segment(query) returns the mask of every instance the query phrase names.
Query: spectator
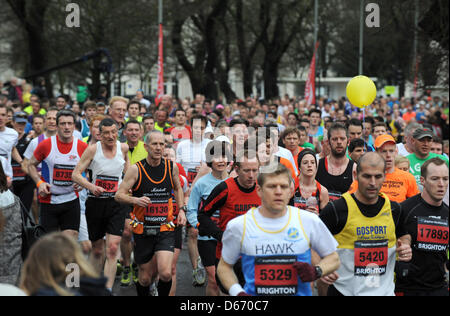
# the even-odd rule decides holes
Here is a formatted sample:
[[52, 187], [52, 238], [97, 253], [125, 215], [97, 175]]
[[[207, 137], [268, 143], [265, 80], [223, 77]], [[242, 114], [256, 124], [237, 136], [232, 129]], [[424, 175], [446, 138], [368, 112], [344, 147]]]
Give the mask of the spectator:
[[99, 89], [98, 96], [96, 100], [96, 102], [102, 102], [106, 104], [108, 100], [107, 95], [108, 95], [108, 91], [106, 87], [102, 86]]
[[22, 86], [23, 91], [22, 98], [22, 104], [26, 104], [31, 102], [30, 100], [32, 88], [32, 85], [27, 83], [24, 79], [23, 81]]
[[38, 77], [36, 80], [36, 84], [31, 93], [37, 95], [40, 100], [48, 98], [48, 95], [46, 89], [46, 83], [44, 78], [42, 77]]
[[[106, 278], [100, 278], [93, 268], [85, 258], [80, 247], [74, 239], [61, 233], [53, 233], [45, 236], [34, 244], [24, 264], [22, 271], [20, 286], [28, 295], [33, 296], [109, 296], [110, 292], [105, 288]], [[73, 274], [73, 269], [77, 269], [79, 273]]]
[[14, 102], [18, 101], [21, 102], [22, 100], [22, 90], [20, 86], [18, 84], [18, 79], [16, 78], [12, 78], [9, 85], [8, 92], [8, 99]]
[[8, 188], [7, 179], [2, 164], [0, 164], [0, 237], [0, 284], [3, 283], [14, 285], [17, 283], [22, 263], [21, 250], [22, 252], [22, 222], [20, 201], [18, 197], [13, 194]]
[[80, 105], [81, 106], [83, 106], [86, 101], [88, 100], [89, 96], [89, 90], [85, 83], [83, 82], [81, 82], [77, 87], [77, 92], [76, 99]]

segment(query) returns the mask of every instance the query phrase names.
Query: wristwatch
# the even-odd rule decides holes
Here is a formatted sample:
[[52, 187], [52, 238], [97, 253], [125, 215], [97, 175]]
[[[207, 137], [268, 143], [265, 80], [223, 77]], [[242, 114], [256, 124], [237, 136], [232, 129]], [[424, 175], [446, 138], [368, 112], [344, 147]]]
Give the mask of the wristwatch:
[[321, 270], [320, 266], [315, 266], [315, 268], [316, 278], [318, 279], [322, 277], [323, 273], [322, 268]]
[[183, 206], [179, 209], [182, 210], [185, 212], [187, 212], [187, 208], [186, 205]]

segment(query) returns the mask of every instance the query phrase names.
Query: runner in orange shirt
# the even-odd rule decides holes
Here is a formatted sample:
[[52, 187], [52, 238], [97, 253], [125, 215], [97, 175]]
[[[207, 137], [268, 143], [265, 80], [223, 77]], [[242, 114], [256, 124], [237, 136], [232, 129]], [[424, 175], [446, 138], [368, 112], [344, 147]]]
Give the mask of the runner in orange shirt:
[[[395, 141], [393, 137], [389, 135], [380, 135], [375, 141], [374, 145], [376, 150], [386, 161], [386, 177], [382, 187], [381, 192], [386, 194], [390, 200], [400, 203], [411, 197], [412, 197], [420, 193], [416, 184], [414, 176], [408, 172], [406, 172], [395, 167], [395, 158], [398, 153]], [[358, 183], [356, 180], [352, 185], [349, 191], [350, 193], [354, 193], [358, 187]]]
[[416, 112], [414, 111], [412, 105], [408, 106], [407, 112], [404, 113], [402, 117], [404, 121], [408, 124], [409, 123], [414, 119], [416, 118]]

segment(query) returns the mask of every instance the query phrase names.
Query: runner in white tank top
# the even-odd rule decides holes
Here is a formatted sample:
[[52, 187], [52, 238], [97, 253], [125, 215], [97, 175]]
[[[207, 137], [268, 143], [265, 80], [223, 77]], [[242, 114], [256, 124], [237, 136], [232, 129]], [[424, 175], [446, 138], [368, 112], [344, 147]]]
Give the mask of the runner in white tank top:
[[91, 172], [91, 183], [98, 187], [102, 187], [105, 191], [101, 193], [98, 197], [90, 191], [88, 195], [89, 197], [106, 198], [114, 197], [117, 190], [122, 180], [122, 176], [125, 165], [125, 159], [121, 147], [121, 143], [117, 141], [116, 146], [116, 155], [111, 159], [104, 156], [101, 142], [96, 142], [96, 153], [88, 168]]
[[[326, 227], [316, 215], [287, 205], [293, 193], [293, 185], [289, 170], [284, 165], [279, 164], [275, 171], [270, 173], [259, 173], [258, 178], [257, 192], [261, 199], [262, 206], [257, 209], [253, 208], [244, 215], [234, 219], [229, 222], [222, 238], [223, 245], [222, 256], [217, 273], [220, 280], [231, 296], [282, 295], [312, 296], [310, 283], [335, 271], [339, 266], [339, 258], [336, 251], [338, 244]], [[245, 279], [245, 287], [240, 286], [233, 270], [233, 265], [242, 257], [242, 269]], [[311, 249], [315, 250], [322, 258], [316, 266], [311, 265]]]
[[[88, 145], [72, 136], [75, 128], [75, 114], [69, 110], [63, 110], [58, 112], [56, 116], [57, 134], [41, 142], [34, 152], [29, 162], [28, 167], [29, 174], [35, 183], [39, 191], [40, 213], [40, 223], [48, 232], [61, 230], [77, 238], [80, 224], [80, 206], [78, 196], [79, 187], [72, 182], [72, 173], [80, 158]], [[42, 161], [42, 168], [41, 175], [37, 172], [37, 167]]]
[[[91, 261], [100, 273], [103, 268], [104, 257], [103, 256], [105, 244], [103, 239], [106, 234], [106, 262], [104, 270], [104, 274], [108, 279], [107, 288], [112, 289], [117, 268], [116, 261], [117, 253], [123, 232], [125, 220], [125, 212], [123, 207], [118, 203], [114, 199], [116, 193], [122, 180], [122, 176], [129, 166], [128, 151], [128, 145], [117, 142], [118, 130], [118, 126], [111, 118], [105, 118], [99, 125], [101, 141], [89, 146], [81, 158], [79, 163], [73, 173], [73, 180], [80, 185], [89, 190], [89, 196], [86, 202], [86, 217], [89, 235], [92, 245], [92, 252]], [[90, 182], [81, 175], [88, 169], [91, 171]]]

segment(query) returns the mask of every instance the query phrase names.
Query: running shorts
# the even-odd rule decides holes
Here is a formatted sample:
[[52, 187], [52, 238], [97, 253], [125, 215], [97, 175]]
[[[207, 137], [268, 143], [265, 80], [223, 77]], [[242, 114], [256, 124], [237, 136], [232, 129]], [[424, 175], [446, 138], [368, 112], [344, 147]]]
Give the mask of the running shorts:
[[89, 235], [89, 240], [94, 241], [100, 240], [107, 234], [118, 236], [122, 236], [125, 223], [125, 213], [122, 205], [117, 202], [112, 198], [102, 199], [93, 198], [89, 197], [86, 202], [86, 217]]
[[183, 236], [183, 227], [181, 226], [177, 226], [175, 229], [175, 241], [174, 248], [182, 250]]
[[201, 257], [202, 263], [204, 267], [214, 266], [216, 262], [216, 253], [217, 241], [215, 240], [198, 240], [197, 244], [200, 257]]
[[145, 236], [138, 234], [133, 234], [134, 238], [134, 260], [136, 264], [141, 265], [150, 262], [156, 252], [161, 251], [167, 251], [174, 252], [175, 236], [175, 231], [167, 231], [165, 232], [160, 232], [155, 236]]
[[71, 230], [79, 232], [80, 222], [80, 203], [78, 198], [74, 200], [69, 202], [58, 204], [52, 204], [40, 203], [40, 225], [43, 226], [47, 233], [58, 231]]

